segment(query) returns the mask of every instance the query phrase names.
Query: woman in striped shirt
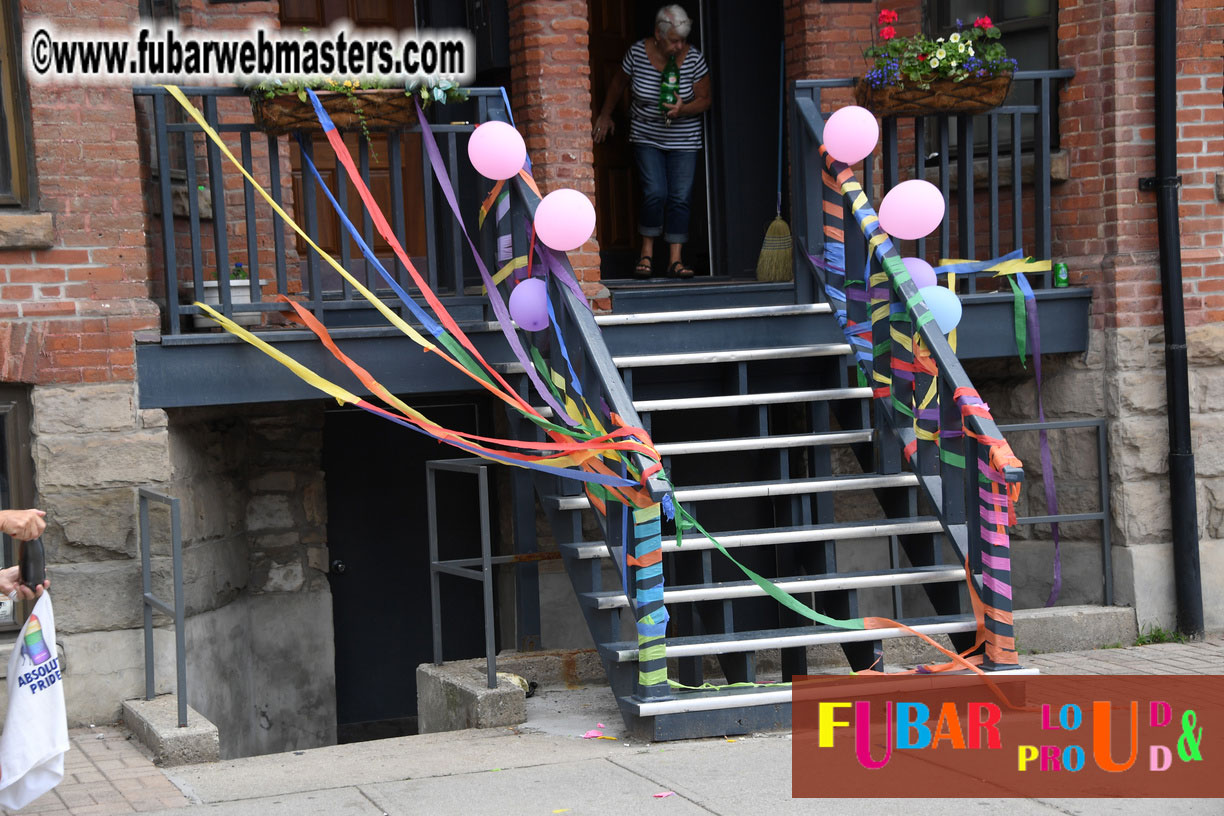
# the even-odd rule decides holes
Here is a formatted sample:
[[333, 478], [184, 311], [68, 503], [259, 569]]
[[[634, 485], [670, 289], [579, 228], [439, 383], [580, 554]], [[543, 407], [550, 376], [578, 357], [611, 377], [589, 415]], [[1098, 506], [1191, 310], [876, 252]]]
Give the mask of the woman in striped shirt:
[[[702, 145], [702, 114], [712, 105], [709, 71], [701, 52], [686, 42], [693, 23], [680, 5], [666, 5], [657, 12], [653, 35], [631, 46], [614, 78], [594, 126], [593, 139], [598, 144], [615, 130], [611, 114], [627, 86], [631, 89], [629, 141], [633, 146], [642, 193], [639, 230], [642, 237], [641, 256], [634, 270], [635, 277], [651, 277], [655, 238], [661, 235], [669, 245], [668, 276], [691, 278], [694, 271], [683, 263], [681, 253], [688, 236], [690, 200], [698, 153]], [[669, 57], [673, 57], [680, 73], [675, 102], [665, 105], [660, 100], [660, 89]]]

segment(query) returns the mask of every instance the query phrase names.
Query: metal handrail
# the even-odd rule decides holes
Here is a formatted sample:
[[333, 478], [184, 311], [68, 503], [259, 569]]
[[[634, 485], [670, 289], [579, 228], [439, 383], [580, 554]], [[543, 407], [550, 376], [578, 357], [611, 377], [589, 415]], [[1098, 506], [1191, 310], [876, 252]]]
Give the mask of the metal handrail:
[[[900, 254], [891, 241], [865, 241], [870, 230], [869, 185], [859, 186], [849, 168], [823, 150], [824, 119], [815, 100], [797, 88], [792, 109], [792, 163], [798, 177], [794, 185], [797, 259], [809, 273], [796, 286], [797, 296], [815, 298], [817, 292], [835, 305], [848, 338], [871, 348], [857, 357], [856, 369], [874, 387], [875, 465], [883, 473], [899, 472], [905, 454], [949, 540], [969, 567], [974, 587], [986, 608], [999, 617], [987, 631], [987, 666], [991, 655], [1015, 654], [1010, 621], [1011, 599], [1000, 589], [997, 575], [988, 581], [987, 572], [1007, 571], [1007, 550], [983, 536], [985, 514], [979, 489], [980, 470], [996, 469], [1007, 484], [1023, 481], [1023, 471], [987, 410], [964, 410], [980, 398], [908, 275], [895, 278], [889, 268], [900, 264]], [[809, 252], [824, 252], [824, 227], [829, 207], [840, 219], [844, 238], [845, 256], [835, 273], [844, 277], [844, 294], [830, 286], [821, 264]], [[928, 362], [914, 359], [919, 351], [931, 358]], [[912, 372], [912, 381], [899, 375], [902, 371]]]
[[[142, 569], [142, 602], [144, 626], [145, 670], [145, 700], [152, 700], [155, 696], [155, 658], [153, 636], [153, 610], [173, 616], [175, 629], [176, 659], [176, 689], [179, 727], [187, 727], [187, 707], [182, 545], [179, 499], [143, 487], [138, 489], [141, 561]], [[171, 520], [173, 587], [173, 607], [152, 595], [149, 508], [149, 500], [169, 505]]]

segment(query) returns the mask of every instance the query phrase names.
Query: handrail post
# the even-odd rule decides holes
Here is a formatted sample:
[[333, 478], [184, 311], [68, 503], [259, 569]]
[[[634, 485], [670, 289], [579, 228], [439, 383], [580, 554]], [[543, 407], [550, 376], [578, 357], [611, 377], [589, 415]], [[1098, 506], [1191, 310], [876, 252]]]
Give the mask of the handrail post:
[[[142, 599], [144, 630], [145, 657], [146, 701], [155, 698], [155, 658], [152, 615], [154, 610], [173, 615], [175, 629], [176, 689], [179, 727], [187, 727], [186, 657], [184, 624], [185, 606], [183, 587], [181, 516], [179, 499], [143, 487], [138, 489], [142, 580]], [[148, 504], [149, 500], [168, 505], [171, 518], [171, 541], [174, 606], [167, 604], [152, 594], [151, 577], [151, 541]]]

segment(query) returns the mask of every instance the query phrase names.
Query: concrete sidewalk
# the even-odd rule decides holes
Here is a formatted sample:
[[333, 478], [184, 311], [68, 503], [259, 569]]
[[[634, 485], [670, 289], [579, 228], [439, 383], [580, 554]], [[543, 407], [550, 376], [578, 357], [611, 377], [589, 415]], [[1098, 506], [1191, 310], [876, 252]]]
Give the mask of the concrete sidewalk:
[[[607, 688], [543, 690], [528, 701], [528, 722], [517, 727], [423, 735], [167, 769], [158, 769], [118, 727], [75, 730], [66, 778], [59, 788], [20, 812], [47, 814], [111, 814], [136, 812], [282, 815], [325, 814], [499, 814], [604, 814], [615, 813], [702, 814], [793, 813], [872, 814], [902, 812], [916, 816], [970, 812], [1006, 812], [1020, 814], [1132, 814], [1176, 812], [1181, 816], [1224, 813], [1224, 800], [997, 799], [791, 800], [791, 745], [789, 733], [652, 744], [628, 740]], [[1224, 635], [1197, 642], [1025, 656], [1024, 663], [1048, 674], [1224, 674]], [[616, 739], [581, 739], [581, 734], [603, 723], [603, 733]]]

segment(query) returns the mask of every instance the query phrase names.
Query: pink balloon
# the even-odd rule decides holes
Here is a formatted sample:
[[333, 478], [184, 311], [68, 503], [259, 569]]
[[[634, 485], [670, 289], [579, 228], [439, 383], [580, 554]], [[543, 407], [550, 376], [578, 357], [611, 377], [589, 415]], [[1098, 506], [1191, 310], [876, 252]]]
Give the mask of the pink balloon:
[[855, 164], [870, 155], [878, 142], [879, 134], [879, 127], [875, 116], [867, 109], [857, 106], [847, 106], [835, 111], [824, 124], [824, 143], [827, 150], [834, 158], [847, 164]]
[[528, 331], [539, 331], [550, 325], [547, 306], [547, 290], [545, 282], [542, 278], [528, 278], [516, 285], [509, 298], [509, 312], [515, 323], [522, 329]]
[[915, 257], [904, 257], [902, 260], [916, 288], [921, 289], [938, 284], [937, 276], [933, 268], [925, 260]]
[[944, 199], [938, 188], [923, 179], [913, 179], [898, 184], [887, 193], [880, 205], [878, 214], [881, 226], [887, 234], [897, 239], [910, 240], [921, 238], [931, 233], [942, 221], [945, 210]]
[[513, 177], [524, 165], [526, 158], [526, 147], [523, 139], [514, 127], [506, 123], [498, 121], [489, 121], [477, 126], [468, 142], [468, 155], [473, 165], [480, 174], [492, 180], [503, 180]]
[[585, 195], [575, 189], [565, 188], [551, 192], [541, 200], [536, 211], [534, 223], [539, 239], [550, 248], [560, 251], [569, 251], [581, 247], [593, 234], [596, 216], [594, 206]]

